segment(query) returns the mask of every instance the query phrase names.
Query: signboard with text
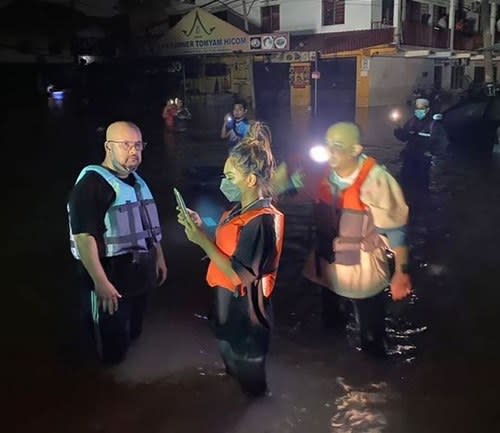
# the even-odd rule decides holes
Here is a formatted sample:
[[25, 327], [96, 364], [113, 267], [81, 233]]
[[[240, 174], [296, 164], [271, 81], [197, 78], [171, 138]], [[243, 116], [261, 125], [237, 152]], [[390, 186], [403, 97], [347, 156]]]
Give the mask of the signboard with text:
[[310, 75], [311, 77], [310, 64], [308, 63], [298, 63], [296, 64], [291, 64], [290, 69], [290, 83], [292, 87], [296, 89], [301, 88], [305, 88], [310, 85]]
[[158, 50], [161, 55], [209, 54], [214, 53], [227, 53], [248, 51], [249, 43], [249, 36], [243, 31], [201, 9], [194, 9], [184, 17], [158, 41]]
[[209, 13], [202, 9], [197, 8], [188, 13], [157, 42], [158, 54], [163, 55], [216, 54], [221, 53], [248, 52], [262, 53], [267, 52], [271, 53], [289, 50], [290, 40], [288, 33], [275, 33], [251, 35]]
[[266, 51], [268, 52], [289, 50], [290, 43], [289, 42], [289, 33], [270, 33], [272, 34], [267, 34], [249, 35], [250, 51], [255, 52], [262, 52]]

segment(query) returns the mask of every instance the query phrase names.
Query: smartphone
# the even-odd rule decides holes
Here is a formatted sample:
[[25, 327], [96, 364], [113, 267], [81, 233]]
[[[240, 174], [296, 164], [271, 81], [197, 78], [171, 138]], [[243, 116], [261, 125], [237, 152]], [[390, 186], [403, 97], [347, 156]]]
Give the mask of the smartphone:
[[182, 214], [187, 218], [189, 218], [189, 214], [186, 207], [185, 202], [182, 196], [178, 190], [174, 187], [173, 189], [178, 208], [180, 209]]

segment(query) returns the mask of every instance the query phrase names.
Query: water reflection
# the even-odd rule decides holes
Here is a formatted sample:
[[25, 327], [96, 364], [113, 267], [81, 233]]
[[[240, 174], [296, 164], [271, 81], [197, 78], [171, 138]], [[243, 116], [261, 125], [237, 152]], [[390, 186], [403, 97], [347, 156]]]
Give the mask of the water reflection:
[[330, 433], [382, 433], [387, 426], [388, 422], [384, 412], [384, 408], [392, 397], [388, 384], [384, 382], [369, 384], [363, 387], [354, 387], [347, 384], [346, 380], [342, 377], [338, 377], [336, 381], [343, 393], [335, 402], [337, 413], [331, 418], [330, 429]]
[[57, 112], [61, 112], [64, 106], [64, 99], [62, 98], [55, 98], [49, 97], [48, 100], [48, 107], [49, 111], [56, 115], [61, 114]]

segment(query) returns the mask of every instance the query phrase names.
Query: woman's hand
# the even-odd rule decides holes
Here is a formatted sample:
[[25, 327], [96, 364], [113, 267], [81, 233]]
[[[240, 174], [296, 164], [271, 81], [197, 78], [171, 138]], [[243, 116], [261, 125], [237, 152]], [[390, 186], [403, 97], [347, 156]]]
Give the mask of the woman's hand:
[[204, 242], [208, 240], [207, 236], [201, 228], [202, 224], [202, 220], [198, 214], [190, 209], [187, 209], [189, 216], [190, 217], [186, 217], [177, 207], [178, 212], [178, 222], [185, 227], [184, 228], [187, 238], [192, 242], [202, 247]]
[[[197, 227], [201, 228], [202, 224], [202, 220], [198, 213], [188, 208], [186, 208], [186, 209], [188, 213], [191, 218], [191, 220]], [[185, 225], [184, 222], [184, 216], [179, 207], [175, 207], [178, 212], [178, 222], [183, 225]]]

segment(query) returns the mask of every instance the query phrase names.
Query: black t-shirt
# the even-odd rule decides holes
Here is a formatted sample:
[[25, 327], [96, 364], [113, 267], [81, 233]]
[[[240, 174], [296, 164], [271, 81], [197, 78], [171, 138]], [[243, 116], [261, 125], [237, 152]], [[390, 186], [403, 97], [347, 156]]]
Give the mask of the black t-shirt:
[[[88, 171], [75, 186], [70, 195], [69, 202], [70, 223], [73, 234], [88, 233], [92, 235], [97, 241], [100, 256], [104, 255], [104, 246], [103, 235], [105, 231], [104, 217], [107, 211], [115, 199], [116, 195], [110, 184], [98, 173], [94, 171]], [[136, 179], [132, 173], [125, 179], [120, 179], [133, 187]]]
[[[133, 263], [132, 254], [126, 254], [114, 257], [105, 257], [105, 248], [103, 236], [106, 230], [104, 220], [107, 211], [117, 196], [110, 184], [98, 173], [94, 171], [88, 171], [74, 187], [68, 200], [71, 229], [73, 234], [88, 233], [95, 238], [102, 265], [108, 277], [122, 295], [133, 295], [142, 293], [154, 283], [154, 250], [148, 255], [142, 255], [140, 263]], [[93, 287], [92, 281], [79, 260], [79, 269], [83, 284], [88, 287]], [[120, 180], [133, 187], [137, 179], [132, 173], [126, 178]], [[111, 169], [111, 173], [115, 174]]]
[[[269, 340], [269, 331], [272, 325], [272, 316], [269, 298], [265, 298], [262, 288], [262, 276], [278, 269], [279, 255], [276, 245], [276, 234], [273, 214], [263, 214], [254, 218], [241, 228], [238, 242], [235, 252], [230, 258], [232, 267], [239, 277], [246, 290], [246, 296], [240, 297], [228, 296], [225, 289], [216, 292], [216, 298], [215, 311], [216, 315], [215, 328], [217, 338], [228, 341], [236, 352], [248, 356], [259, 356], [267, 352]], [[270, 206], [270, 200], [264, 199], [249, 208], [253, 210]], [[235, 208], [234, 213], [238, 214], [239, 209]]]

